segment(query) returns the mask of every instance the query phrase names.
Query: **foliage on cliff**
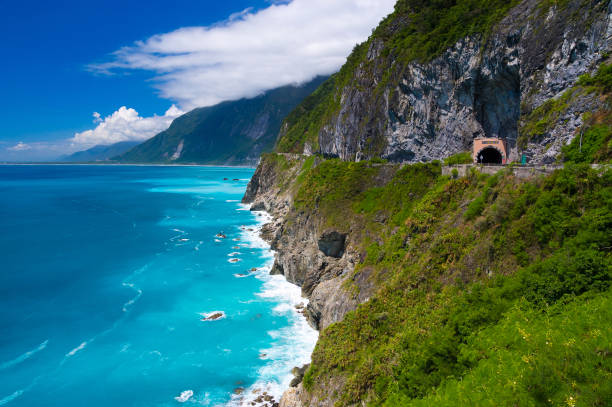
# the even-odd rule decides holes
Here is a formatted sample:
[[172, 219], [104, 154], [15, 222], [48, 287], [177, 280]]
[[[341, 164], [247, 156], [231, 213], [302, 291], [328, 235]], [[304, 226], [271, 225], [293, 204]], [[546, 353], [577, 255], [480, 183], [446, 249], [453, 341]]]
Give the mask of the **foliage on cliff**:
[[575, 103], [577, 99], [584, 96], [600, 98], [603, 102], [604, 108], [595, 112], [587, 112], [583, 114], [583, 125], [577, 132], [571, 143], [563, 148], [560, 159], [565, 162], [582, 163], [607, 163], [612, 159], [612, 109], [610, 105], [610, 92], [612, 92], [612, 64], [602, 63], [593, 75], [588, 74], [581, 76], [576, 85], [563, 93], [560, 97], [549, 100], [525, 116], [520, 132], [518, 143], [521, 148], [525, 147], [529, 141], [534, 140], [553, 129], [567, 112], [571, 105]]
[[[398, 0], [393, 13], [386, 18], [373, 32], [367, 41], [355, 47], [344, 66], [314, 93], [289, 115], [285, 121], [275, 151], [299, 153], [303, 151], [305, 143], [309, 143], [315, 150], [318, 146], [318, 135], [331, 117], [338, 113], [343, 90], [349, 85], [357, 88], [361, 86], [356, 77], [358, 71], [371, 72], [376, 69], [382, 69], [384, 73], [384, 81], [378, 85], [381, 90], [387, 81], [398, 80], [399, 75], [408, 63], [413, 61], [426, 62], [438, 56], [460, 39], [475, 34], [486, 36], [495, 23], [499, 22], [514, 5], [518, 4], [519, 0], [438, 0], [434, 1], [412, 0]], [[371, 47], [379, 42], [383, 45], [380, 58], [373, 59], [368, 56]]]
[[[338, 399], [340, 406], [366, 400], [372, 405], [398, 406], [419, 405], [566, 405], [604, 406], [612, 400], [612, 321], [610, 284], [612, 280], [612, 170], [594, 170], [584, 165], [570, 166], [543, 179], [521, 181], [504, 172], [490, 177], [473, 172], [468, 178], [454, 179], [439, 176], [439, 163], [394, 167], [395, 175], [385, 186], [371, 187], [386, 166], [328, 160], [302, 173], [295, 206], [317, 213], [339, 229], [349, 221], [360, 224], [364, 233], [356, 240], [365, 254], [355, 273], [367, 272], [380, 289], [370, 300], [322, 332], [311, 366], [303, 381], [307, 391]], [[340, 384], [338, 394], [326, 394], [326, 389]]]

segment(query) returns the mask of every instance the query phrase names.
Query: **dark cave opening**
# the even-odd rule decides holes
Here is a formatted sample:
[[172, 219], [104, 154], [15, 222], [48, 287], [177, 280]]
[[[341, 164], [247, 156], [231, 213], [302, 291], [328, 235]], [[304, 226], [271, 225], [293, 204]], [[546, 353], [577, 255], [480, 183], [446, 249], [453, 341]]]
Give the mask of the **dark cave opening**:
[[478, 152], [477, 157], [477, 162], [481, 164], [497, 164], [502, 165], [502, 156], [501, 152], [496, 149], [492, 147], [487, 147]]

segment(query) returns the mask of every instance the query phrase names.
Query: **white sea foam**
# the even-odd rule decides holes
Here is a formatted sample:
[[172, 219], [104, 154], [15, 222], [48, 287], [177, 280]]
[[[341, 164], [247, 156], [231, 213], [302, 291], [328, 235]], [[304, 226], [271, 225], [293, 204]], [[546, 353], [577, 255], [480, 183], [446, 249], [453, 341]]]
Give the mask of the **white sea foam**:
[[18, 390], [7, 396], [1, 399], [0, 400], [0, 406], [7, 404], [16, 399], [22, 395], [26, 392], [30, 391], [40, 380], [43, 376], [38, 376], [26, 387], [22, 389]]
[[[227, 406], [247, 406], [261, 394], [266, 392], [278, 402], [284, 391], [288, 388], [293, 376], [291, 372], [294, 366], [302, 366], [310, 362], [311, 355], [318, 338], [318, 332], [309, 326], [305, 318], [297, 312], [296, 306], [300, 304], [305, 305], [309, 302], [301, 296], [301, 288], [290, 283], [282, 276], [271, 276], [270, 271], [274, 262], [274, 253], [269, 246], [260, 236], [261, 227], [272, 220], [271, 216], [264, 212], [257, 212], [257, 223], [256, 227], [241, 229], [241, 238], [244, 242], [245, 247], [256, 249], [264, 249], [262, 258], [265, 262], [264, 266], [249, 274], [262, 281], [263, 285], [262, 290], [256, 294], [262, 300], [269, 301], [275, 304], [272, 311], [289, 317], [290, 325], [281, 329], [268, 332], [272, 340], [270, 348], [259, 350], [266, 363], [258, 372], [259, 377], [254, 384], [239, 395], [233, 395]], [[246, 277], [241, 274], [236, 277]]]
[[65, 355], [67, 357], [71, 357], [75, 355], [77, 353], [82, 350], [87, 346], [88, 342], [86, 341], [84, 342], [83, 342], [77, 347], [73, 349]]
[[19, 356], [9, 361], [0, 364], [0, 371], [11, 367], [21, 363], [25, 361], [46, 348], [49, 341], [50, 340], [46, 340], [40, 344], [35, 348], [31, 350], [26, 352]]
[[129, 300], [123, 305], [122, 310], [124, 312], [128, 312], [131, 306], [139, 300], [143, 293], [144, 292], [140, 289], [136, 288], [133, 283], [125, 282], [125, 281], [121, 284], [125, 287], [128, 287], [132, 289], [136, 292], [136, 294], [133, 298]]
[[179, 396], [175, 397], [175, 400], [181, 403], [187, 402], [193, 395], [195, 393], [191, 390], [186, 390], [182, 392], [181, 393]]
[[26, 390], [27, 389], [22, 389], [16, 391], [12, 394], [8, 396], [1, 399], [0, 400], [0, 406], [7, 404], [12, 401], [21, 396]]

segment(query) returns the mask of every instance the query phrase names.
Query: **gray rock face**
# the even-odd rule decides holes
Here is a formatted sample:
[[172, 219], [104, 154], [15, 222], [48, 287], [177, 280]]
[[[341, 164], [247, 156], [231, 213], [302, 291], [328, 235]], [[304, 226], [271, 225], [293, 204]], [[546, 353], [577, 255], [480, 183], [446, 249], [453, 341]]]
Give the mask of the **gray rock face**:
[[[608, 1], [573, 0], [564, 8], [553, 6], [547, 11], [541, 8], [538, 0], [526, 0], [512, 10], [487, 39], [477, 36], [462, 39], [441, 56], [426, 64], [412, 63], [405, 66], [390, 60], [385, 67], [377, 65], [370, 69], [358, 68], [354, 75], [352, 84], [343, 89], [339, 113], [331, 119], [319, 134], [320, 153], [358, 161], [376, 156], [399, 162], [440, 159], [461, 151], [469, 150], [474, 138], [479, 136], [502, 137], [508, 140], [511, 159], [518, 159], [519, 153], [517, 148], [518, 124], [522, 113], [528, 112], [574, 85], [580, 75], [594, 70], [597, 63], [609, 52], [612, 29]], [[369, 60], [379, 60], [383, 50], [382, 42], [373, 40], [368, 51]], [[375, 90], [389, 69], [393, 72], [389, 84], [381, 93]], [[530, 146], [526, 152], [538, 163], [541, 158], [537, 146]], [[535, 144], [542, 146], [551, 141], [547, 138]], [[565, 129], [573, 134], [571, 126]]]
[[322, 252], [327, 256], [337, 258], [341, 258], [344, 252], [346, 238], [346, 234], [343, 234], [336, 231], [326, 231], [319, 237], [318, 244], [318, 249]]
[[[339, 113], [330, 119], [319, 134], [319, 153], [357, 161], [377, 156], [400, 162], [439, 159], [471, 148], [472, 140], [478, 136], [504, 137], [509, 141], [512, 159], [518, 158], [517, 142], [521, 116], [573, 86], [580, 75], [592, 71], [610, 49], [612, 29], [607, 0], [570, 0], [567, 9], [552, 8], [544, 15], [538, 15], [538, 0], [525, 0], [511, 11], [486, 40], [478, 35], [462, 39], [441, 56], [426, 64], [412, 63], [400, 68], [382, 64], [383, 42], [372, 41], [367, 56], [374, 65], [371, 69], [358, 68], [350, 85], [342, 90]], [[314, 213], [293, 208], [291, 187], [280, 187], [286, 179], [295, 179], [299, 165], [282, 170], [263, 160], [248, 187], [243, 201], [272, 213], [274, 221], [263, 228], [263, 234], [277, 252], [272, 273], [282, 274], [291, 282], [302, 287], [302, 293], [310, 300], [305, 312], [310, 324], [320, 330], [343, 319], [346, 314], [368, 299], [376, 288], [366, 268], [354, 275], [353, 271], [360, 258], [352, 240], [356, 232], [349, 219], [344, 230], [329, 230], [324, 218]], [[597, 98], [585, 96], [573, 105], [549, 134], [530, 144], [524, 152], [536, 162], [551, 162], [581, 124], [581, 113], [599, 107]], [[334, 406], [334, 391], [342, 387], [343, 377], [334, 377], [317, 385], [325, 394], [308, 393], [300, 383], [286, 392], [280, 402], [283, 407]], [[392, 70], [393, 82], [380, 92], [375, 91], [387, 70]], [[385, 184], [394, 174], [383, 172], [380, 183]], [[304, 154], [313, 154], [313, 146], [306, 144]], [[353, 285], [359, 289], [353, 293], [347, 287]]]

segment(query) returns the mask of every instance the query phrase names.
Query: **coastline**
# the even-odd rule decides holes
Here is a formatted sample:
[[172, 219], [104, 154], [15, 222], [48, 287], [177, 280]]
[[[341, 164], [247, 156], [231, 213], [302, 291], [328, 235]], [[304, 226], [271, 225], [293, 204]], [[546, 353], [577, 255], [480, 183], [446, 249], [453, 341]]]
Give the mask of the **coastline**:
[[253, 384], [246, 388], [237, 388], [229, 401], [226, 405], [230, 407], [249, 406], [278, 406], [283, 395], [289, 389], [294, 376], [293, 369], [310, 363], [312, 353], [317, 342], [319, 334], [308, 322], [306, 317], [302, 312], [308, 304], [309, 300], [302, 296], [301, 287], [290, 282], [282, 275], [271, 275], [276, 253], [271, 247], [270, 242], [265, 239], [262, 231], [264, 226], [274, 221], [274, 217], [266, 211], [256, 210], [251, 210], [252, 204], [240, 204], [240, 210], [247, 210], [254, 214], [257, 222], [254, 227], [241, 228], [241, 241], [249, 244], [248, 248], [254, 248], [263, 249], [265, 254], [261, 258], [266, 262], [251, 275], [263, 282], [262, 290], [254, 295], [260, 298], [272, 300], [278, 303], [273, 310], [276, 314], [288, 316], [290, 320], [290, 326], [267, 332], [274, 341], [269, 348], [260, 350], [261, 357], [268, 362], [264, 366], [258, 369], [258, 378]]
[[22, 163], [0, 162], [0, 166], [101, 166], [134, 167], [196, 167], [219, 168], [231, 168], [252, 169], [256, 169], [257, 165], [254, 166], [250, 165], [226, 165], [204, 164], [179, 164], [145, 163], [141, 164], [135, 163], [94, 163], [96, 162], [88, 163], [51, 163], [47, 162], [33, 163]]

